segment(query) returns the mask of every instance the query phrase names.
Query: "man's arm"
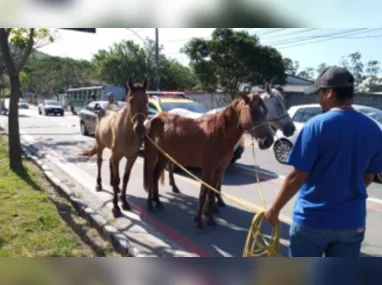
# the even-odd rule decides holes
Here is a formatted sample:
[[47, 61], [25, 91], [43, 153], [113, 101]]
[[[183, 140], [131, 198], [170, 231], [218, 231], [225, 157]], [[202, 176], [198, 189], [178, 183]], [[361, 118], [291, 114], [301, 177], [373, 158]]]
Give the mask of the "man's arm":
[[372, 182], [373, 182], [375, 178], [375, 174], [371, 173], [365, 173], [364, 176], [364, 181], [366, 188], [368, 188]]
[[295, 168], [288, 174], [288, 175], [284, 181], [282, 187], [269, 211], [271, 211], [275, 213], [279, 213], [284, 206], [289, 202], [298, 191], [304, 183], [308, 176], [308, 173], [299, 170]]
[[308, 122], [301, 131], [294, 145], [288, 158], [288, 164], [294, 167], [285, 180], [276, 199], [264, 217], [269, 220], [273, 224], [277, 222], [278, 216], [280, 211], [299, 190], [307, 179], [309, 174], [315, 163], [319, 154], [320, 129], [316, 127], [314, 123]]

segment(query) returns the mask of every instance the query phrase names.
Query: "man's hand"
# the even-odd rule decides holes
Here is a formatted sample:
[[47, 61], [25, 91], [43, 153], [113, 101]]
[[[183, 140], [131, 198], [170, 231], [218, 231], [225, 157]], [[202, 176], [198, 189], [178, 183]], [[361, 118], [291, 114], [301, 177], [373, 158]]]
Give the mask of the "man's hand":
[[279, 212], [272, 208], [269, 208], [266, 212], [264, 216], [264, 218], [268, 221], [273, 225], [275, 225], [279, 220]]

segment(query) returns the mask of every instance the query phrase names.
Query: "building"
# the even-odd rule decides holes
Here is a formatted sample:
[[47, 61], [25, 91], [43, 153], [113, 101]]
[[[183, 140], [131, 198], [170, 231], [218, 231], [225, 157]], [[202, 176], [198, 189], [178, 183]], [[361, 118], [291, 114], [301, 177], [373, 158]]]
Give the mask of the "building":
[[[291, 75], [287, 77], [286, 84], [282, 87], [284, 91], [284, 92], [291, 93], [303, 93], [306, 88], [314, 84], [314, 81], [307, 80], [297, 76], [291, 76]], [[260, 89], [259, 86], [251, 86], [247, 84], [242, 84], [239, 88], [240, 91], [247, 92], [256, 91]]]

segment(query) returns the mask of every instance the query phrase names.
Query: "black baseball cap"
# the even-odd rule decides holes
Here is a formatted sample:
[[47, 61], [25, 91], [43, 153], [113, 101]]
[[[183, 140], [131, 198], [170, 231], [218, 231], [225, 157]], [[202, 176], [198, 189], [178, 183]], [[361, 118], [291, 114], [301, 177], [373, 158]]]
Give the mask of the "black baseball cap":
[[308, 95], [311, 94], [317, 94], [320, 89], [325, 88], [337, 88], [350, 87], [354, 87], [354, 78], [352, 74], [344, 67], [332, 66], [322, 71], [318, 76], [315, 82], [314, 86], [307, 88], [304, 93]]

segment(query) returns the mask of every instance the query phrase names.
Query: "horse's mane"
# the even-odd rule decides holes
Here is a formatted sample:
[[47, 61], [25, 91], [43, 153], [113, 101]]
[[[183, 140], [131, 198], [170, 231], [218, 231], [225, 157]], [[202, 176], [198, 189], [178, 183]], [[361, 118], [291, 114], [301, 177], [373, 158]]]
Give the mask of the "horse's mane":
[[228, 130], [233, 123], [238, 124], [239, 115], [240, 111], [239, 109], [242, 102], [240, 99], [235, 99], [223, 110], [214, 114], [203, 116], [198, 119], [204, 122], [213, 135], [218, 136], [226, 136]]

